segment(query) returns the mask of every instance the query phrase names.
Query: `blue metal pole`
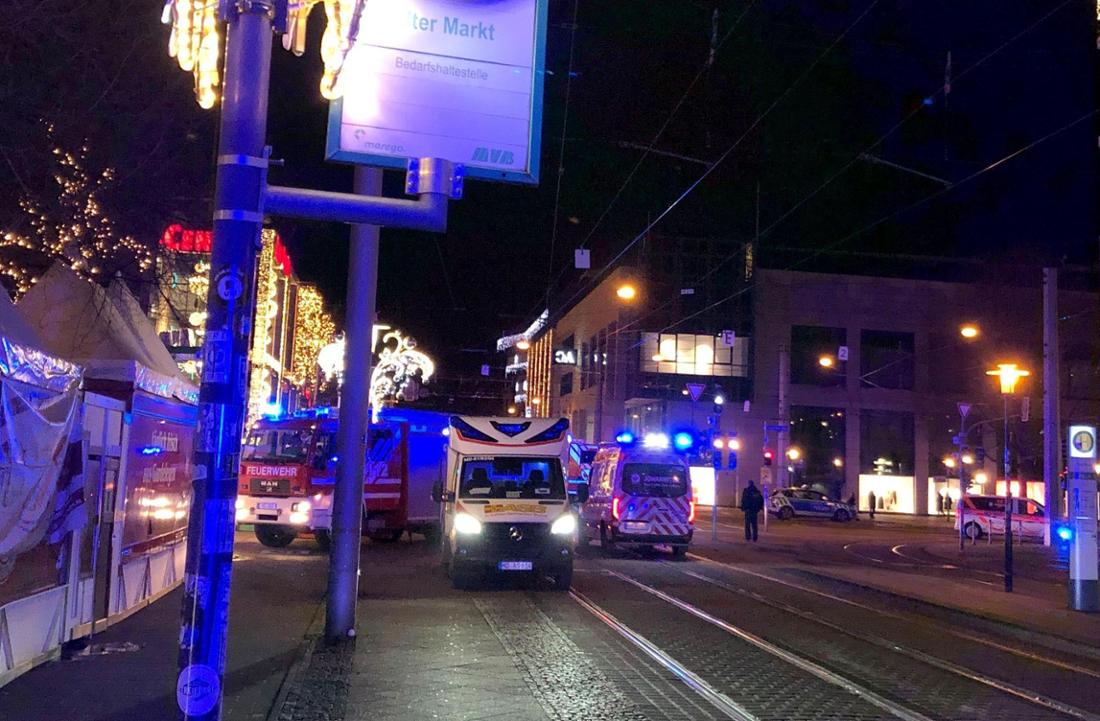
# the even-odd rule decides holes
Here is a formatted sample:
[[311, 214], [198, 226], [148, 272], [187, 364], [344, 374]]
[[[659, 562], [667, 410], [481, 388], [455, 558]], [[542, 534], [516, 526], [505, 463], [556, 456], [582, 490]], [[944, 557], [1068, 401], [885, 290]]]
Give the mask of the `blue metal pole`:
[[183, 721], [216, 721], [220, 720], [229, 606], [240, 444], [246, 415], [249, 345], [254, 305], [256, 256], [262, 227], [262, 202], [266, 171], [265, 140], [272, 36], [270, 0], [242, 0], [229, 10], [224, 85], [215, 196], [214, 229], [203, 362], [198, 433], [195, 443], [194, 492], [188, 528], [184, 599], [182, 604], [177, 703]]

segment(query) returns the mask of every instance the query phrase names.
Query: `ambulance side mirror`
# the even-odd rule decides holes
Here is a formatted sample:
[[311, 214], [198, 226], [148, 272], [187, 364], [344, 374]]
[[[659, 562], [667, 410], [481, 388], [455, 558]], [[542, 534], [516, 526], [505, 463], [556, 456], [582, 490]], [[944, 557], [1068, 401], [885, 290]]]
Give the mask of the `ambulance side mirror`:
[[582, 504], [586, 503], [589, 498], [589, 488], [587, 484], [578, 484], [575, 491], [575, 498], [577, 503]]

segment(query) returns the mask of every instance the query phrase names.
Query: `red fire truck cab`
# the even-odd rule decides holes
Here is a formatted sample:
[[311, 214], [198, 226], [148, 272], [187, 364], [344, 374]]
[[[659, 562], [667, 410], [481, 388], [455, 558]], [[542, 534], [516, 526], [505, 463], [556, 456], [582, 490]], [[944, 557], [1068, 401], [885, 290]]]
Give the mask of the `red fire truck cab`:
[[[303, 532], [312, 532], [322, 549], [328, 547], [338, 456], [336, 438], [338, 418], [322, 409], [280, 418], [266, 418], [256, 423], [247, 435], [242, 449], [236, 515], [237, 523], [252, 524], [258, 541], [267, 546], [284, 548]], [[364, 533], [375, 540], [397, 540], [404, 532], [417, 532], [432, 540], [438, 537], [438, 505], [430, 498], [433, 485], [442, 479], [445, 468], [447, 416], [428, 412], [384, 409], [379, 422], [371, 425], [364, 477]]]

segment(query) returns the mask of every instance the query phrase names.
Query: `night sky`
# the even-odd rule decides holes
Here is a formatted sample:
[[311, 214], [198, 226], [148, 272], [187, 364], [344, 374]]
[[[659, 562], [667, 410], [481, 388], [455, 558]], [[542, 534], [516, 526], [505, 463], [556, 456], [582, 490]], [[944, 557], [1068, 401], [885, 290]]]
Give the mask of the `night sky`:
[[[453, 204], [447, 235], [384, 231], [379, 291], [381, 317], [419, 337], [423, 348], [440, 359], [442, 376], [476, 375], [498, 335], [523, 328], [545, 305], [584, 279], [572, 267], [573, 250], [584, 242], [593, 249], [593, 270], [599, 270], [724, 154], [724, 161], [649, 232], [653, 242], [675, 235], [752, 239], [759, 185], [761, 245], [777, 267], [807, 268], [821, 248], [866, 273], [876, 269], [863, 253], [897, 253], [998, 262], [1002, 258], [1096, 264], [1094, 6], [1091, 2], [810, 0], [737, 2], [578, 0], [576, 30], [571, 28], [575, 0], [550, 0], [541, 186], [535, 188], [469, 182], [464, 200]], [[194, 106], [189, 79], [164, 53], [169, 30], [158, 22], [160, 3], [95, 1], [76, 8], [60, 0], [17, 0], [0, 30], [4, 66], [31, 69], [0, 78], [0, 227], [20, 222], [13, 203], [20, 193], [45, 189], [41, 117], [57, 122], [61, 137], [88, 141], [94, 157], [121, 169], [108, 206], [120, 227], [152, 241], [169, 221], [207, 227], [216, 116]], [[350, 190], [350, 170], [322, 161], [327, 107], [317, 91], [322, 10], [317, 8], [306, 58], [275, 49], [269, 138], [285, 166], [270, 174], [275, 183]], [[278, 221], [302, 279], [319, 283], [338, 314], [343, 303], [347, 229], [343, 227]], [[655, 147], [664, 154], [649, 156], [609, 210], [609, 202], [681, 97], [685, 99]], [[863, 152], [959, 185], [947, 190], [935, 180], [857, 159]], [[556, 237], [551, 254], [559, 154], [566, 111], [568, 115]], [[942, 271], [957, 280], [982, 272], [985, 262]], [[951, 94], [942, 94], [948, 51], [953, 69]], [[401, 174], [387, 173], [387, 193], [401, 193]], [[565, 103], [570, 43], [575, 43], [569, 103]], [[1023, 148], [1027, 149], [995, 168], [989, 166]], [[720, 41], [711, 63], [712, 37]]]

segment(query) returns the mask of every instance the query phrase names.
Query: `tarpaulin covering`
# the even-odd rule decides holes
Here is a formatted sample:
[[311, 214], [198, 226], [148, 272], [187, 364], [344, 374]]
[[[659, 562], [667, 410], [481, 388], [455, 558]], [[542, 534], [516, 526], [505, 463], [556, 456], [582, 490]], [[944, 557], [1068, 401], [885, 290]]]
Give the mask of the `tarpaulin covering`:
[[[4, 377], [0, 382], [0, 604], [56, 584], [58, 573], [46, 559], [56, 560], [56, 549], [50, 550], [43, 542], [52, 526], [59, 542], [63, 528], [80, 519], [82, 484], [71, 488], [77, 495], [70, 495], [70, 479], [61, 479], [61, 469], [70, 448], [70, 437], [77, 412], [78, 391], [75, 381], [64, 393], [45, 396], [31, 388]], [[45, 558], [20, 559], [21, 555], [32, 551]], [[59, 495], [59, 480], [64, 489]], [[26, 567], [17, 573], [21, 564]]]

